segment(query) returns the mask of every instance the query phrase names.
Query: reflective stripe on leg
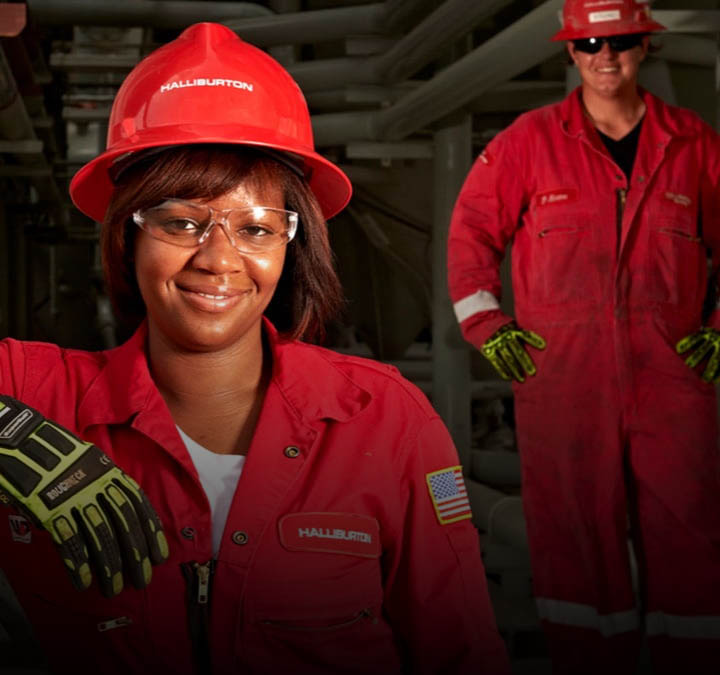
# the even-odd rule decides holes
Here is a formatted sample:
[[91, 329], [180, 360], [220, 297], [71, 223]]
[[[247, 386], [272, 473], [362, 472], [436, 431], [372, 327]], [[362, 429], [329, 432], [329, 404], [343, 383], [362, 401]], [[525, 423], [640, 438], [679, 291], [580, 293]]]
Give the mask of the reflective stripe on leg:
[[537, 598], [536, 602], [540, 618], [554, 623], [596, 630], [606, 637], [637, 630], [639, 626], [639, 615], [636, 609], [606, 614], [600, 614], [594, 606], [545, 598]]
[[674, 615], [658, 611], [646, 614], [646, 631], [649, 636], [665, 635], [674, 638], [703, 639], [720, 639], [720, 616], [714, 615], [700, 615], [688, 616]]

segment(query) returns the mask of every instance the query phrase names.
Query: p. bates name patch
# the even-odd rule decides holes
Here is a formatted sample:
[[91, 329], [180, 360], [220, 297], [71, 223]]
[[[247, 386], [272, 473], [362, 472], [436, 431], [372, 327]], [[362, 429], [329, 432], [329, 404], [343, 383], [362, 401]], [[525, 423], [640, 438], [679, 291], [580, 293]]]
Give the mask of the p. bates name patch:
[[307, 512], [284, 515], [278, 522], [280, 542], [287, 549], [293, 551], [307, 551], [344, 554], [372, 558], [380, 557], [381, 551], [378, 520], [370, 516], [355, 514], [319, 512]]
[[560, 188], [537, 193], [534, 197], [534, 202], [536, 207], [544, 207], [560, 205], [571, 203], [578, 200], [578, 190], [571, 187], [569, 188]]

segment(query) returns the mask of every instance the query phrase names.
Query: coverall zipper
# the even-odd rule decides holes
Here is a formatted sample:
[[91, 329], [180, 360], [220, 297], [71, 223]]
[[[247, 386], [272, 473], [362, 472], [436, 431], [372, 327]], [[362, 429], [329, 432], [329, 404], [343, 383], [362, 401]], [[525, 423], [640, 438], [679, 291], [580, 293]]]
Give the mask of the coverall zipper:
[[180, 564], [186, 583], [186, 602], [189, 633], [193, 650], [194, 670], [197, 675], [212, 675], [212, 666], [210, 646], [210, 602], [212, 582], [216, 561], [212, 559], [203, 564], [194, 561]]
[[617, 249], [619, 250], [622, 237], [622, 225], [623, 217], [627, 194], [627, 188], [620, 188], [616, 190], [617, 196], [616, 204], [617, 222], [616, 221], [617, 231]]

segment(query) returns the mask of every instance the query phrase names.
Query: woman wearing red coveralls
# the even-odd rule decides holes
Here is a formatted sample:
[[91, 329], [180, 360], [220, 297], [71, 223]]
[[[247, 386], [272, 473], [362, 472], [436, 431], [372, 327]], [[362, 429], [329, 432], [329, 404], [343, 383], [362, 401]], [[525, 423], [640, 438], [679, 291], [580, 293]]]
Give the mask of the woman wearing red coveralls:
[[[449, 245], [450, 291], [465, 337], [485, 353], [514, 384], [518, 441], [523, 467], [523, 495], [530, 543], [535, 595], [557, 672], [635, 672], [641, 633], [646, 634], [655, 673], [717, 672], [720, 656], [720, 494], [714, 379], [719, 365], [712, 359], [690, 368], [720, 347], [720, 312], [702, 313], [708, 285], [706, 253], [711, 250], [713, 287], [720, 258], [720, 142], [716, 133], [690, 111], [669, 106], [637, 86], [637, 70], [648, 49], [648, 33], [663, 28], [651, 19], [647, 2], [566, 0], [563, 29], [554, 39], [565, 39], [583, 84], [562, 102], [523, 115], [489, 144], [467, 178], [453, 214]], [[499, 264], [510, 240], [517, 324], [500, 310]], [[639, 573], [639, 599], [634, 592], [628, 547], [628, 519]]]
[[33, 624], [54, 671], [112, 673], [507, 673], [507, 662], [488, 601], [477, 539], [456, 467], [457, 456], [445, 428], [422, 395], [388, 366], [335, 353], [298, 341], [319, 336], [341, 295], [331, 261], [324, 220], [338, 212], [351, 196], [344, 173], [314, 152], [307, 108], [297, 86], [277, 63], [218, 24], [197, 24], [139, 64], [121, 87], [112, 110], [107, 151], [79, 171], [70, 190], [79, 209], [103, 223], [103, 253], [110, 293], [124, 314], [144, 318], [130, 341], [108, 352], [88, 353], [8, 340], [0, 344], [0, 389], [97, 446], [141, 485], [163, 523], [170, 559], [154, 569], [150, 584], [103, 598], [95, 583], [81, 594], [71, 587], [46, 532], [34, 529], [23, 542], [1, 527], [2, 565]]

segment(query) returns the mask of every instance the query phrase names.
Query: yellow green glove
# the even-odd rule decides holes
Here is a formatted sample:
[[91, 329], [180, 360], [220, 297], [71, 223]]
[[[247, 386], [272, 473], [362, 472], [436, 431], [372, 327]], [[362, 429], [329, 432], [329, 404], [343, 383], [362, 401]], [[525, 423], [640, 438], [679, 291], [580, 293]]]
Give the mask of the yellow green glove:
[[160, 520], [139, 485], [114, 464], [110, 458], [97, 447], [81, 440], [61, 426], [45, 419], [39, 412], [8, 396], [0, 396], [0, 499], [19, 508], [39, 526], [47, 530], [58, 548], [75, 586], [81, 590], [88, 588], [92, 580], [91, 563], [97, 577], [101, 592], [109, 598], [123, 590], [123, 574], [138, 588], [143, 588], [151, 580], [151, 564], [159, 564], [168, 558], [168, 547]]
[[537, 349], [544, 349], [546, 345], [545, 340], [534, 332], [520, 329], [514, 322], [504, 325], [489, 338], [482, 346], [482, 353], [492, 364], [503, 379], [525, 382], [525, 375], [535, 375], [537, 369], [522, 343], [526, 343]]
[[712, 328], [702, 328], [701, 330], [682, 339], [676, 344], [676, 350], [679, 355], [692, 350], [695, 350], [685, 359], [685, 363], [691, 368], [697, 366], [706, 356], [710, 355], [709, 359], [701, 376], [704, 381], [710, 383], [717, 383], [720, 379], [720, 332]]

